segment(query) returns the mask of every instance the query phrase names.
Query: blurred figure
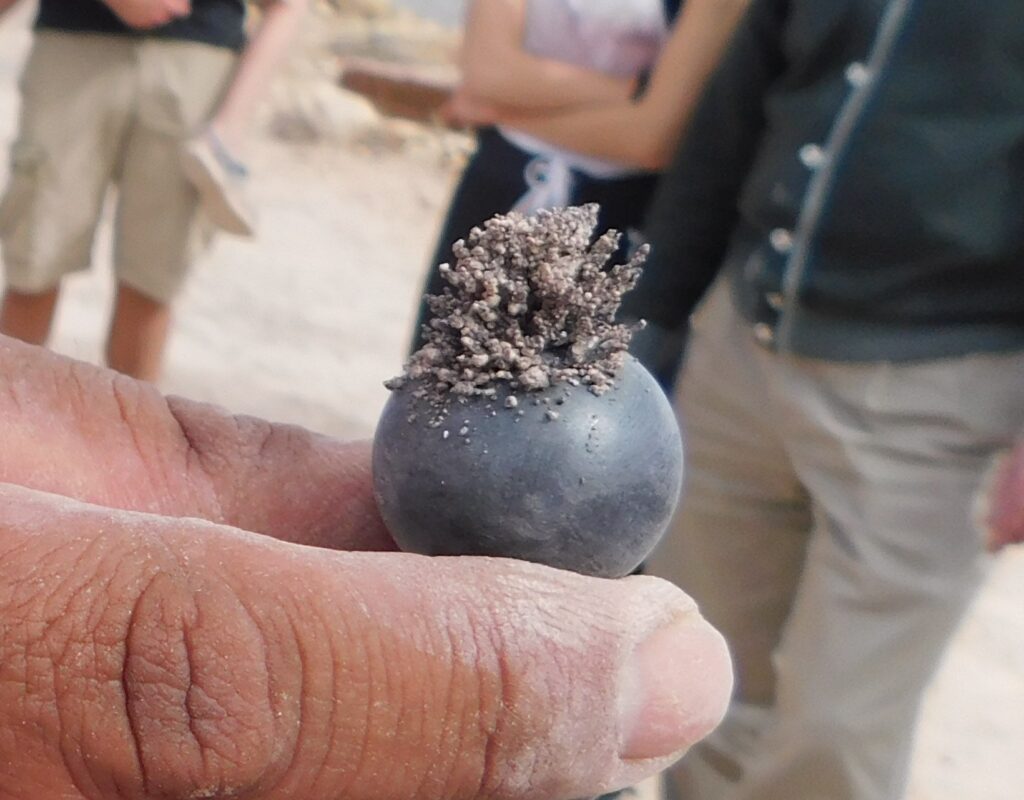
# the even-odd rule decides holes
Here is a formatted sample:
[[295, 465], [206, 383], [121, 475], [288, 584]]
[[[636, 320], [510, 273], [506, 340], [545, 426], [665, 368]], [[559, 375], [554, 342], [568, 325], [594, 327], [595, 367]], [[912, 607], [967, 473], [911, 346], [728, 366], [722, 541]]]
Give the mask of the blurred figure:
[[[451, 244], [496, 213], [596, 202], [601, 206], [599, 229], [615, 228], [627, 235], [623, 250], [638, 243], [640, 227], [661, 166], [672, 151], [682, 125], [747, 0], [688, 0], [670, 33], [680, 4], [651, 0], [627, 2], [579, 2], [575, 0], [504, 0], [473, 4], [467, 22], [463, 63], [464, 81], [449, 106], [455, 120], [481, 126], [478, 150], [458, 185], [433, 261], [425, 292], [436, 295], [445, 287], [437, 266], [452, 259]], [[653, 328], [646, 336], [650, 350], [659, 354], [660, 363], [648, 362], [663, 385], [671, 384], [681, 349], [680, 335], [653, 336]], [[422, 304], [413, 347], [421, 345], [421, 326], [429, 320], [429, 308]]]
[[[132, 0], [40, 0], [34, 44], [22, 77], [22, 108], [19, 134], [11, 149], [11, 179], [0, 204], [0, 242], [3, 246], [6, 286], [0, 313], [0, 332], [40, 345], [49, 338], [63, 276], [89, 267], [96, 228], [108, 188], [118, 187], [114, 240], [114, 268], [118, 287], [106, 347], [106, 361], [112, 368], [145, 380], [157, 380], [171, 323], [171, 307], [208, 236], [198, 217], [198, 194], [182, 168], [183, 146], [221, 108], [226, 140], [233, 144], [237, 129], [235, 108], [248, 109], [253, 78], [266, 72], [257, 63], [273, 59], [249, 57], [234, 86], [231, 82], [239, 52], [246, 46], [244, 0]], [[4, 10], [15, 3], [0, 0]]]
[[[461, 64], [465, 92], [486, 102], [538, 114], [553, 113], [575, 106], [623, 101], [638, 90], [638, 77], [653, 64], [668, 35], [670, 17], [676, 10], [659, 0], [480, 0], [469, 5]], [[511, 128], [486, 126], [478, 132], [478, 147], [455, 191], [430, 267], [425, 292], [438, 295], [446, 285], [439, 271], [439, 264], [452, 261], [452, 244], [495, 214], [515, 210], [528, 214], [540, 208], [587, 202], [601, 203], [600, 227], [615, 227], [627, 235], [639, 222], [654, 185], [654, 176], [644, 171], [579, 155]], [[414, 331], [414, 350], [422, 344], [422, 326], [429, 321], [429, 309], [424, 301]]]
[[308, 0], [263, 0], [257, 3], [262, 9], [261, 18], [241, 56], [234, 76], [210, 123], [186, 144], [183, 163], [187, 175], [199, 192], [203, 207], [213, 225], [229, 233], [241, 236], [251, 236], [255, 234], [256, 214], [247, 196], [248, 168], [241, 157], [253, 115], [269, 84], [295, 38], [308, 6]]
[[[497, 125], [583, 156], [613, 162], [623, 169], [659, 171], [669, 163], [676, 150], [679, 137], [700, 97], [707, 80], [718, 62], [750, 0], [687, 0], [686, 4], [674, 3], [678, 16], [656, 60], [638, 73], [631, 91], [588, 102], [578, 102], [550, 108], [533, 108], [524, 103], [509, 103], [497, 93], [466, 79], [456, 92], [449, 106], [452, 118], [467, 125]], [[492, 52], [487, 66], [501, 75], [503, 66]]]
[[1010, 449], [1024, 429], [1024, 160], [1024, 71], [1019, 2], [995, 0], [979, 5], [939, 0], [754, 0], [687, 130], [677, 158], [662, 180], [650, 217], [653, 258], [630, 302], [633, 311], [671, 328], [686, 320], [698, 302], [677, 399], [688, 441], [688, 482], [676, 528], [649, 566], [691, 592], [731, 643], [737, 670], [737, 695], [726, 722], [672, 771], [672, 800], [897, 800], [903, 796], [918, 705], [952, 632], [986, 573], [986, 550], [1024, 537], [1021, 457], [1001, 461], [980, 530], [972, 518], [972, 503], [997, 453]]

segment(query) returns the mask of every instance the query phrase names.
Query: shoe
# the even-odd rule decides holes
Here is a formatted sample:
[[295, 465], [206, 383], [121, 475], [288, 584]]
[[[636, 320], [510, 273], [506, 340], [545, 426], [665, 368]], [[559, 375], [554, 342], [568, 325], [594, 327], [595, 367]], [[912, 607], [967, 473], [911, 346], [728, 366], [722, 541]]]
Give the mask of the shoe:
[[212, 223], [217, 227], [234, 235], [250, 237], [255, 234], [255, 213], [247, 199], [247, 185], [249, 174], [247, 167], [232, 156], [212, 129], [208, 129], [185, 143], [182, 158], [182, 165], [186, 176], [198, 191], [202, 205]]

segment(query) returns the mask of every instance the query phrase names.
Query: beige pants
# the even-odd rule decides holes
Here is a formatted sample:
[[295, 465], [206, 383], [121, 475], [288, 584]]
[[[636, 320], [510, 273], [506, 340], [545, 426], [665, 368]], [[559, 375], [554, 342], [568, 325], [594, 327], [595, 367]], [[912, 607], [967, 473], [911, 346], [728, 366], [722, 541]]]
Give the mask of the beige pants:
[[672, 533], [651, 562], [651, 571], [683, 585], [730, 641], [737, 669], [737, 701], [720, 729], [690, 753], [668, 776], [671, 800], [896, 800], [903, 795], [913, 730], [921, 696], [954, 629], [983, 578], [986, 564], [982, 543], [970, 520], [972, 499], [990, 457], [1024, 429], [1024, 354], [980, 355], [912, 364], [844, 364], [777, 355], [759, 347], [734, 311], [726, 284], [720, 282], [695, 318], [687, 366], [678, 393], [689, 459], [683, 504]]
[[208, 119], [227, 85], [236, 57], [232, 51], [203, 44], [111, 35], [46, 32], [38, 32], [21, 80], [22, 108], [19, 132], [11, 151], [11, 179], [0, 205], [0, 229], [7, 285], [29, 294], [54, 288], [65, 274], [88, 268], [102, 205], [111, 185], [118, 188], [114, 238], [114, 268], [118, 279], [157, 301], [167, 302], [178, 292], [206, 233], [197, 223], [198, 197], [180, 168], [182, 142]]

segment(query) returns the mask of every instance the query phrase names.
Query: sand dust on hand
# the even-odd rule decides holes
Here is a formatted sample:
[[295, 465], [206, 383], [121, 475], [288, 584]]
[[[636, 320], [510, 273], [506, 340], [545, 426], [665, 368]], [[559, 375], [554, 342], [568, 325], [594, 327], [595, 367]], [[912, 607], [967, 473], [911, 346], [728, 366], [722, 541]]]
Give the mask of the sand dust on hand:
[[[386, 383], [394, 391], [415, 380], [419, 395], [439, 408], [455, 398], [494, 397], [498, 382], [505, 382], [513, 393], [541, 390], [562, 383], [587, 386], [598, 395], [612, 386], [636, 327], [614, 321], [624, 293], [635, 287], [649, 247], [641, 246], [628, 263], [605, 267], [618, 248], [619, 234], [612, 230], [593, 240], [599, 206], [592, 205], [540, 211], [531, 216], [514, 213], [494, 217], [454, 245], [455, 265], [441, 265], [441, 273], [449, 285], [442, 294], [427, 298], [434, 316], [425, 329], [425, 343], [406, 364], [404, 374]], [[506, 407], [517, 405], [513, 395]]]

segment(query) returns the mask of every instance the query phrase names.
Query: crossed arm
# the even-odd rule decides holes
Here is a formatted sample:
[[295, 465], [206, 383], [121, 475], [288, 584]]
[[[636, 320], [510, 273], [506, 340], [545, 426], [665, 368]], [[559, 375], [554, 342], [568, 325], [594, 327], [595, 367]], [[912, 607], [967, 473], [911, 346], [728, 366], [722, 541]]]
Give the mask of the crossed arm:
[[[470, 123], [499, 122], [577, 151], [644, 168], [659, 169], [666, 165], [674, 150], [681, 132], [700, 97], [705, 83], [719, 61], [750, 0], [687, 0], [670, 37], [652, 73], [647, 89], [641, 98], [634, 103], [627, 92], [605, 103], [596, 103], [554, 114], [513, 108], [499, 99], [480, 91], [469, 81], [453, 103], [454, 115]], [[492, 55], [490, 69], [498, 73], [502, 68], [499, 51]]]
[[625, 101], [635, 88], [635, 79], [613, 76], [554, 59], [537, 56], [524, 49], [526, 0], [477, 0], [468, 8], [461, 55], [462, 89], [468, 95], [501, 108], [506, 113], [545, 113], [591, 105]]

